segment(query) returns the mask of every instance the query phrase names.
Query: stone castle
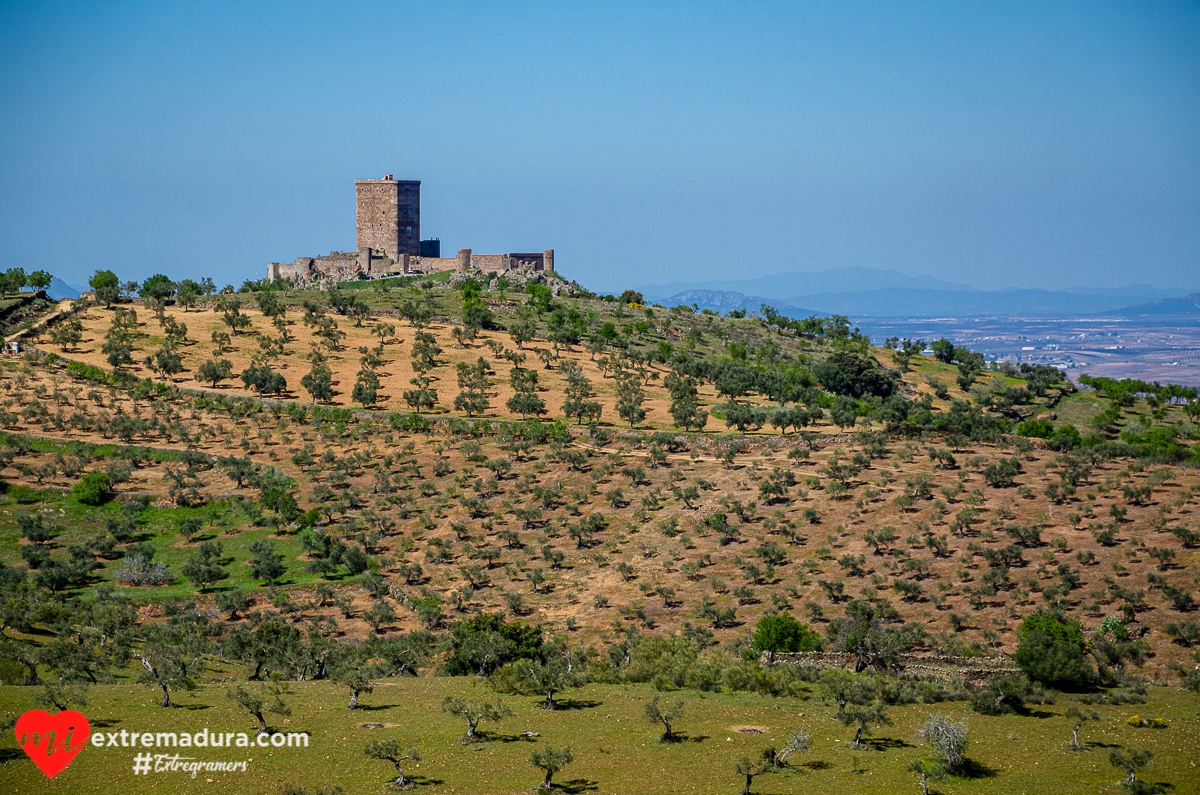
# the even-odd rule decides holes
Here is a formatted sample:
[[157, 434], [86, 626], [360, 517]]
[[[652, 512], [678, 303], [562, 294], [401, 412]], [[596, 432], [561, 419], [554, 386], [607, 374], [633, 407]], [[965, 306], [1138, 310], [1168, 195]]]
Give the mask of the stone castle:
[[459, 249], [453, 258], [440, 257], [440, 239], [420, 240], [420, 180], [396, 180], [389, 174], [378, 180], [356, 180], [356, 252], [331, 252], [328, 256], [298, 258], [292, 263], [270, 263], [267, 276], [270, 281], [281, 278], [299, 282], [326, 279], [345, 280], [364, 275], [403, 274], [477, 270], [488, 272], [516, 270], [554, 271], [554, 253], [551, 248], [536, 253], [474, 254], [470, 248]]

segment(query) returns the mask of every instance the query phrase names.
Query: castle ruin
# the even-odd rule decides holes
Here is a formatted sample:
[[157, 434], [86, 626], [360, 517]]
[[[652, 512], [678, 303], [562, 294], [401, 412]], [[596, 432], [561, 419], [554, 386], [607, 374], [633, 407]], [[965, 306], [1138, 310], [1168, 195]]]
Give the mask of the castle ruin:
[[554, 249], [530, 253], [474, 254], [470, 248], [459, 249], [453, 258], [440, 257], [440, 240], [420, 240], [420, 180], [396, 180], [389, 174], [378, 180], [356, 180], [356, 252], [331, 252], [328, 256], [298, 258], [292, 263], [269, 263], [267, 280], [282, 278], [300, 282], [323, 279], [346, 280], [366, 276], [477, 270], [485, 272], [501, 272], [513, 270], [554, 271]]

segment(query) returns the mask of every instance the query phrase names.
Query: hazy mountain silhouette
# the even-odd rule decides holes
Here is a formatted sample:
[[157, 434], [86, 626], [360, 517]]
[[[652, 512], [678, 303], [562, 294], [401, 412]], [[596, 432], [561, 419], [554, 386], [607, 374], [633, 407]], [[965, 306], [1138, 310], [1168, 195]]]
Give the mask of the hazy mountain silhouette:
[[1169, 298], [1153, 302], [1122, 307], [1107, 314], [1129, 317], [1164, 316], [1177, 316], [1200, 317], [1200, 291], [1185, 296]]
[[[1132, 285], [1122, 288], [1081, 287], [1058, 290], [1011, 288], [987, 291], [930, 277], [911, 277], [897, 271], [868, 268], [837, 268], [815, 273], [789, 272], [754, 279], [653, 285], [640, 288], [649, 300], [669, 305], [689, 304], [724, 312], [734, 309], [757, 310], [762, 303], [770, 304], [783, 314], [802, 317], [811, 314], [841, 314], [853, 317], [942, 317], [1028, 315], [1049, 316], [1109, 313], [1129, 305], [1130, 299], [1147, 301], [1146, 307], [1179, 299], [1187, 291], [1159, 289], [1149, 285]], [[1163, 309], [1158, 314], [1179, 311], [1175, 309]]]

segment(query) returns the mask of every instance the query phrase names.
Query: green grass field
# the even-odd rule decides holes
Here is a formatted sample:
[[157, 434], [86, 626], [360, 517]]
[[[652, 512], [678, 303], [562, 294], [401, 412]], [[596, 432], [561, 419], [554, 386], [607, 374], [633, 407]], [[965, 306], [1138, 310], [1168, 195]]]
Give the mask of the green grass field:
[[[875, 731], [868, 750], [856, 751], [844, 746], [854, 733], [829, 717], [831, 709], [817, 700], [681, 692], [686, 709], [675, 727], [688, 738], [680, 744], [659, 744], [657, 729], [642, 718], [643, 705], [655, 692], [647, 686], [592, 685], [565, 695], [565, 709], [550, 712], [535, 708], [536, 699], [505, 697], [516, 714], [499, 724], [481, 724], [491, 740], [470, 746], [459, 743], [466, 724], [439, 711], [444, 696], [495, 697], [473, 677], [389, 680], [363, 699], [368, 709], [347, 711], [348, 692], [327, 682], [290, 684], [291, 718], [268, 715], [272, 728], [311, 733], [309, 749], [238, 749], [190, 753], [200, 760], [249, 761], [246, 773], [162, 773], [133, 776], [134, 748], [87, 748], [56, 778], [48, 782], [7, 733], [0, 747], [0, 793], [273, 793], [284, 783], [341, 785], [347, 793], [385, 792], [394, 775], [390, 763], [364, 758], [362, 748], [372, 739], [394, 739], [419, 746], [423, 759], [404, 768], [423, 793], [513, 793], [530, 790], [541, 778], [527, 759], [538, 741], [571, 746], [575, 759], [554, 781], [566, 793], [738, 793], [743, 782], [732, 773], [737, 758], [783, 742], [790, 729], [803, 726], [813, 734], [812, 750], [794, 756], [793, 768], [755, 779], [754, 793], [919, 793], [917, 777], [904, 768], [929, 750], [913, 737], [926, 714], [935, 711], [969, 719], [971, 777], [952, 777], [933, 786], [941, 793], [1113, 793], [1122, 775], [1108, 764], [1108, 747], [1151, 748], [1155, 763], [1142, 774], [1144, 781], [1174, 783], [1177, 793], [1200, 792], [1200, 696], [1153, 688], [1145, 704], [1095, 707], [1102, 719], [1085, 724], [1079, 738], [1093, 747], [1089, 753], [1069, 751], [1070, 723], [1062, 715], [1070, 702], [1035, 707], [1029, 716], [987, 717], [972, 713], [965, 703], [897, 707], [890, 711], [895, 725]], [[157, 692], [134, 684], [93, 687], [88, 715], [94, 731], [253, 731], [256, 722], [223, 697], [228, 685], [210, 685], [177, 698], [183, 708], [166, 710], [156, 707]], [[20, 713], [29, 708], [32, 688], [0, 687], [0, 712]], [[1134, 728], [1125, 721], [1131, 715], [1166, 719], [1168, 729]], [[521, 737], [522, 730], [541, 733], [537, 741]], [[364, 723], [384, 724], [382, 729], [363, 728]]]

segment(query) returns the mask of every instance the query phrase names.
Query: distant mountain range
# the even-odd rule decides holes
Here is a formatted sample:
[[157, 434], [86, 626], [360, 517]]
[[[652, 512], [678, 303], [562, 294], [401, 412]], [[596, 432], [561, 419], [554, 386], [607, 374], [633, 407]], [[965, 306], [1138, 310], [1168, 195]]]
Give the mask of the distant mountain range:
[[74, 287], [57, 277], [53, 277], [51, 284], [47, 290], [47, 294], [52, 298], [56, 300], [62, 300], [65, 298], [77, 298], [81, 294], [82, 290]]
[[1169, 298], [1149, 303], [1127, 306], [1109, 313], [1125, 317], [1200, 317], [1200, 291], [1185, 296]]
[[1123, 312], [1133, 299], [1148, 302], [1137, 306], [1147, 314], [1188, 314], [1186, 306], [1196, 307], [1184, 290], [1163, 290], [1147, 285], [1132, 285], [1121, 288], [1071, 288], [1057, 291], [1013, 288], [987, 291], [930, 277], [911, 277], [897, 271], [868, 268], [838, 268], [816, 273], [788, 272], [747, 280], [650, 285], [639, 288], [647, 300], [667, 305], [690, 304], [723, 312], [733, 309], [757, 310], [766, 303], [782, 314], [801, 317], [816, 314], [841, 314], [853, 317], [956, 317], [1024, 315], [1081, 315]]

